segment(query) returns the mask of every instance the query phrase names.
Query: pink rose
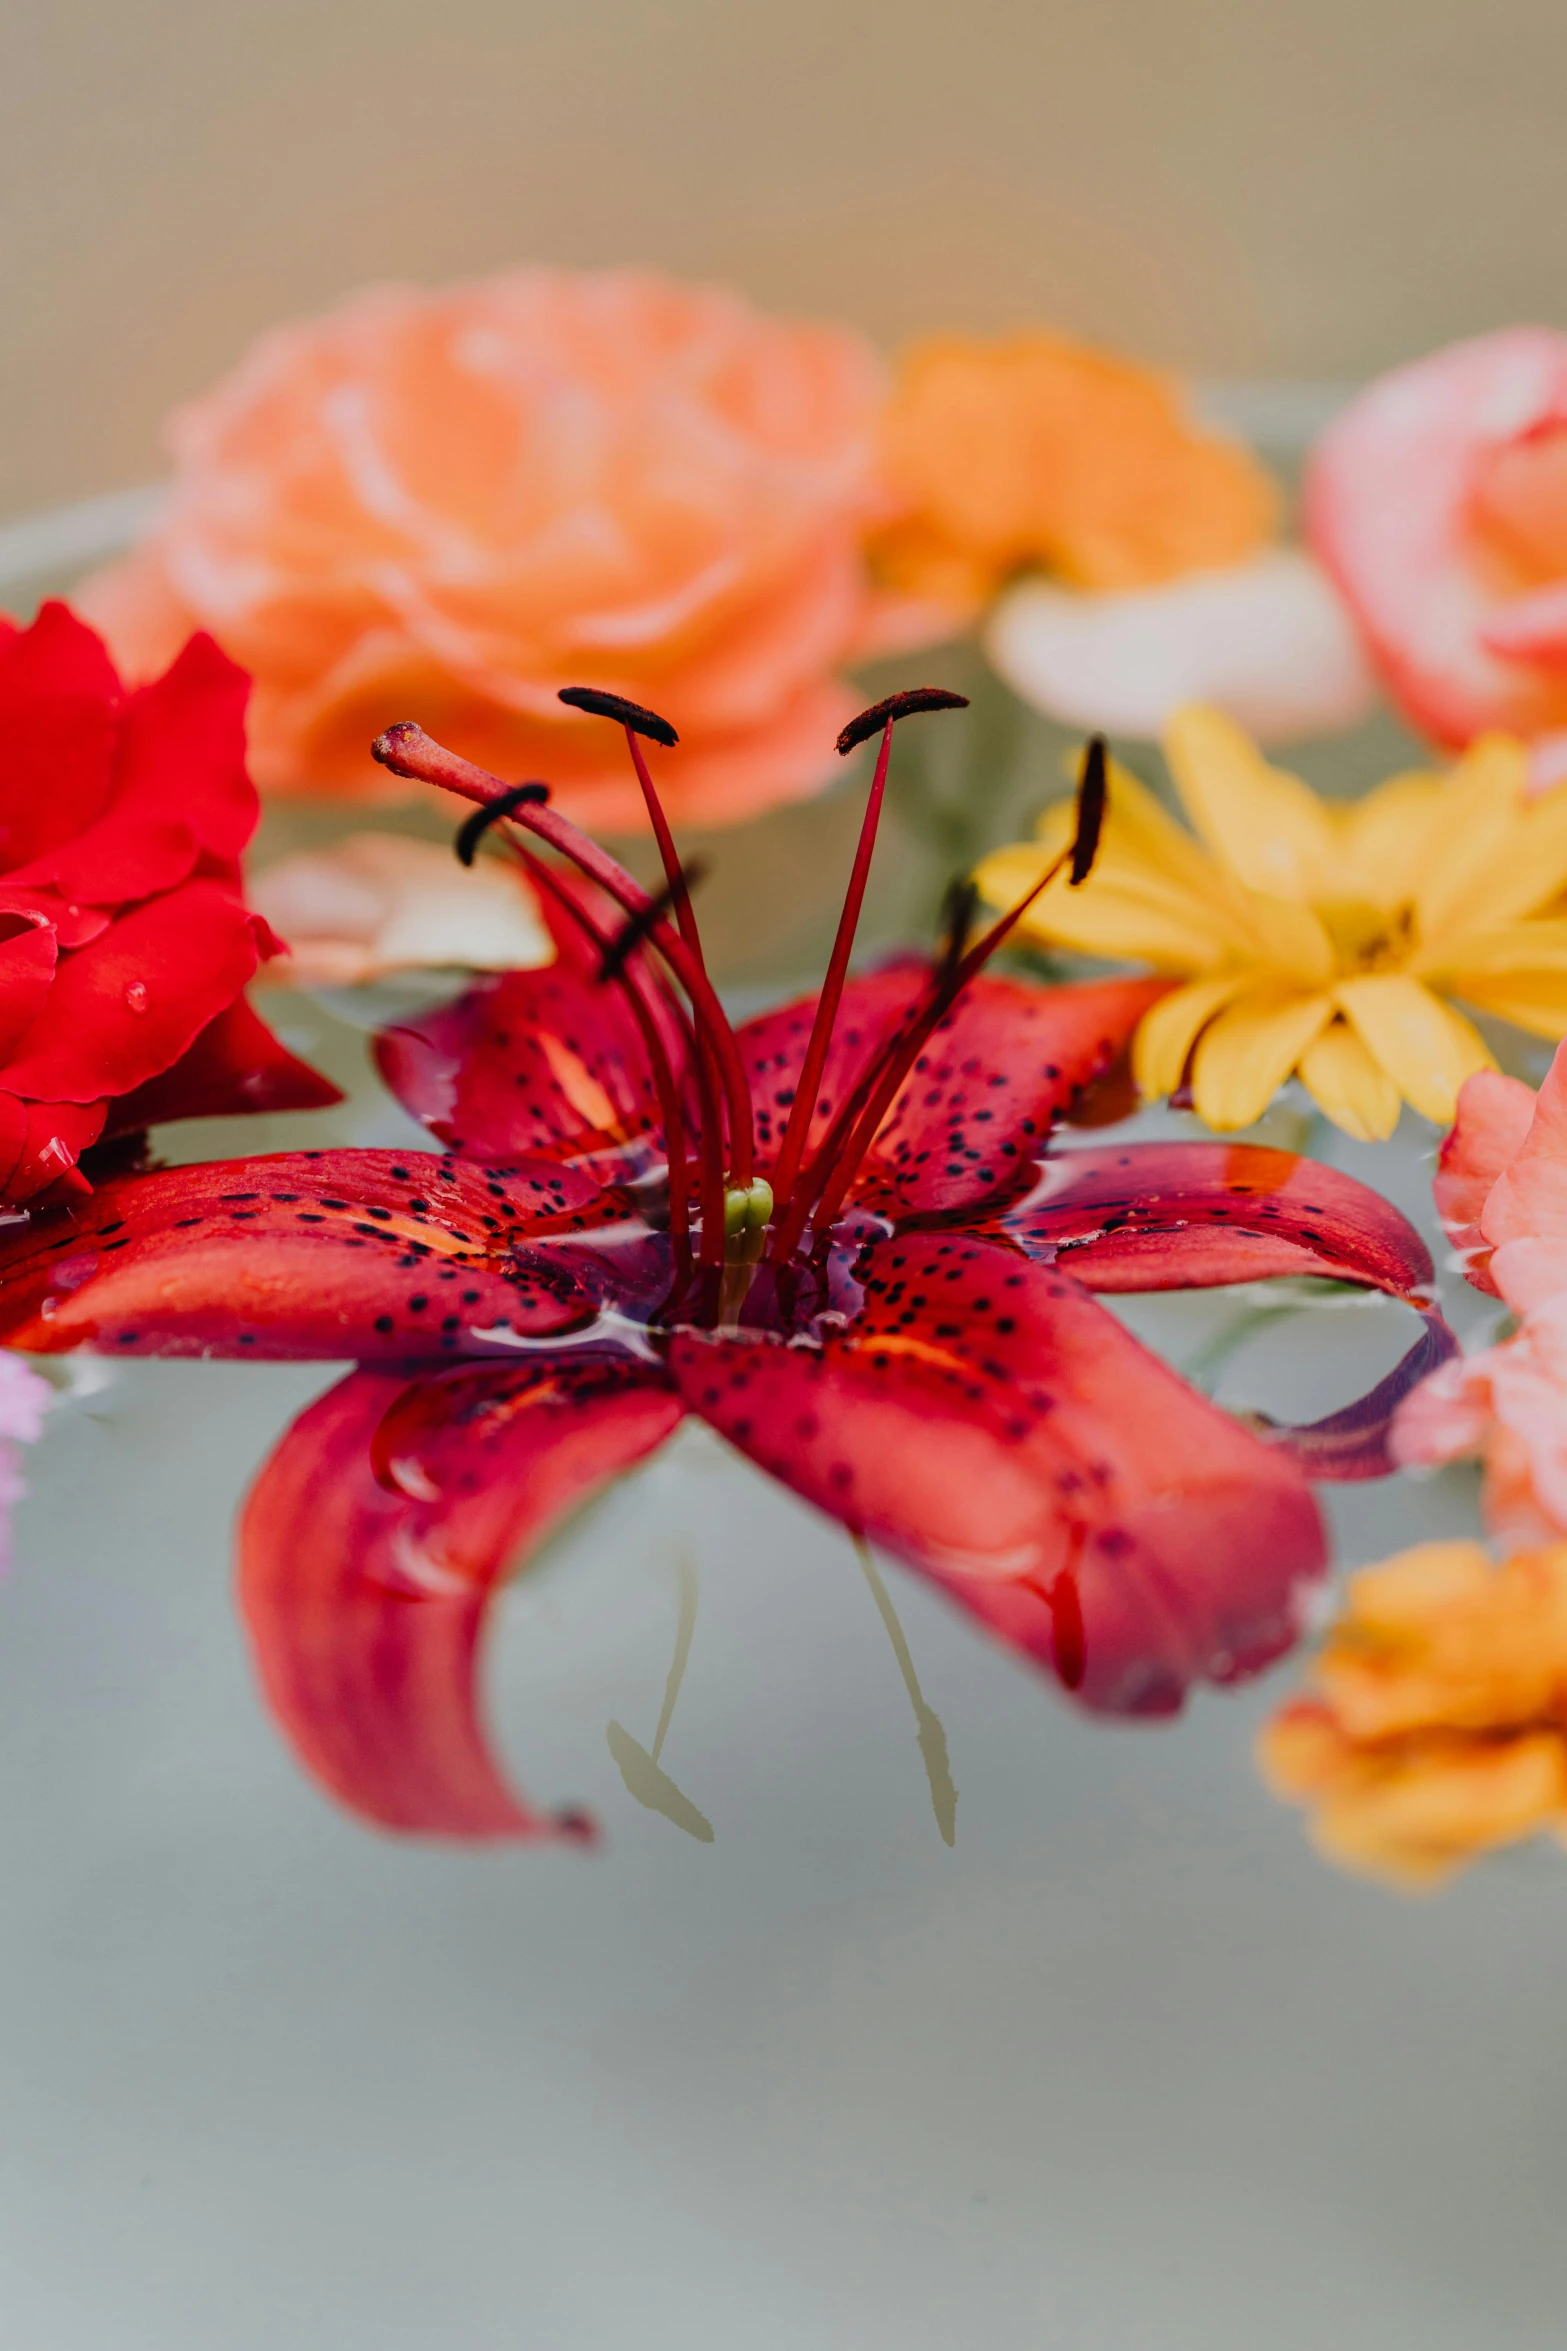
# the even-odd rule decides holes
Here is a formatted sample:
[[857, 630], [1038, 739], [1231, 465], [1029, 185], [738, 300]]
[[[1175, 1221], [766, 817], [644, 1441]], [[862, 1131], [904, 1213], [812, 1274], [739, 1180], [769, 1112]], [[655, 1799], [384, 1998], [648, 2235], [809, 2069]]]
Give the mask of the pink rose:
[[1523, 326], [1457, 344], [1382, 377], [1357, 397], [1322, 435], [1308, 472], [1304, 505], [1308, 539], [1355, 614], [1396, 704], [1415, 726], [1441, 743], [1457, 746], [1492, 728], [1534, 740], [1539, 781], [1567, 775], [1567, 335]]

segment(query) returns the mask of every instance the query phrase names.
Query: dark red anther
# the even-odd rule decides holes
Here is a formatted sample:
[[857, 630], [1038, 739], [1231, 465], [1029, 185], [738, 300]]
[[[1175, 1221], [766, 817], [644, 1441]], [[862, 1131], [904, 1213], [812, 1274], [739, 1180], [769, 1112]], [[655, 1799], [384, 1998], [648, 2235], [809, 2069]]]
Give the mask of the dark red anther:
[[559, 690], [557, 698], [564, 704], [588, 714], [610, 718], [637, 734], [645, 736], [664, 747], [673, 749], [679, 742], [678, 734], [672, 724], [659, 715], [627, 698], [602, 689], [574, 686]]
[[1107, 804], [1108, 776], [1108, 758], [1105, 737], [1097, 734], [1091, 737], [1086, 747], [1079, 781], [1076, 823], [1068, 885], [1077, 888], [1087, 879], [1097, 856]]
[[886, 727], [909, 715], [925, 712], [968, 707], [968, 698], [952, 691], [931, 687], [918, 687], [893, 694], [864, 710], [848, 722], [837, 737], [836, 746], [839, 755], [845, 756]]

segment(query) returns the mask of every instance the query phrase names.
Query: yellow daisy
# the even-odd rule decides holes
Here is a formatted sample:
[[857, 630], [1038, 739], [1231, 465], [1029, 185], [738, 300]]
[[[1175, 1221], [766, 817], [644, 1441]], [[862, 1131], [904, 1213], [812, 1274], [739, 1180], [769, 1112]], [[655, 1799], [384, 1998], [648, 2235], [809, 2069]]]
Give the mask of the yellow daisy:
[[[1292, 1072], [1337, 1125], [1364, 1141], [1391, 1134], [1403, 1100], [1437, 1123], [1451, 1123], [1460, 1084], [1493, 1059], [1472, 1024], [1446, 1001], [1450, 995], [1553, 1041], [1567, 1032], [1567, 918], [1541, 913], [1567, 889], [1567, 787], [1529, 797], [1524, 747], [1502, 736], [1479, 739], [1448, 774], [1400, 774], [1356, 802], [1323, 802], [1300, 780], [1269, 765], [1244, 733], [1218, 711], [1193, 705], [1172, 719], [1163, 745], [1194, 839], [1131, 774], [1113, 766], [1102, 846], [1089, 880], [1074, 890], [1063, 877], [1044, 891], [1019, 928], [1036, 940], [1167, 971], [1182, 981], [1145, 1016], [1134, 1043], [1133, 1072], [1145, 1097], [1169, 1095], [1189, 1075], [1198, 1114], [1220, 1131], [1252, 1124]], [[1041, 817], [1037, 840], [996, 850], [977, 870], [982, 895], [1000, 908], [1014, 904], [1068, 840], [1072, 805], [1059, 803]]]

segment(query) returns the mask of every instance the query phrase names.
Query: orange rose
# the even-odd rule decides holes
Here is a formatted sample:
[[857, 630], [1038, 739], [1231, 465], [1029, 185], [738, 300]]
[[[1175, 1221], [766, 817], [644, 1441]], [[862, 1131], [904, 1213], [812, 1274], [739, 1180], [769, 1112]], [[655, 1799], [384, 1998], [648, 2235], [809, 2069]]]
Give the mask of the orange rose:
[[919, 344], [906, 357], [886, 427], [887, 463], [904, 510], [875, 546], [879, 565], [890, 583], [912, 593], [970, 603], [983, 602], [1020, 569], [1042, 569], [1079, 588], [1120, 591], [1152, 586], [1193, 571], [1233, 565], [1262, 547], [1273, 531], [1277, 501], [1266, 474], [1241, 445], [1193, 423], [1173, 381], [1156, 371], [1045, 332], [988, 341], [946, 336]]
[[680, 731], [683, 748], [662, 781], [677, 822], [731, 822], [824, 782], [836, 731], [855, 704], [834, 673], [859, 650], [874, 616], [861, 547], [879, 507], [874, 450], [885, 385], [875, 354], [851, 332], [767, 319], [733, 296], [644, 275], [524, 270], [436, 293], [373, 289], [327, 317], [264, 336], [230, 377], [172, 419], [176, 482], [167, 516], [140, 549], [90, 582], [80, 601], [133, 673], [154, 672], [195, 626], [207, 627], [256, 680], [250, 714], [252, 769], [265, 787], [373, 798], [401, 788], [367, 753], [382, 728], [409, 717], [469, 757], [508, 776], [544, 776], [577, 821], [604, 829], [641, 823], [641, 801], [614, 731], [557, 703], [557, 688], [586, 680], [659, 709]]

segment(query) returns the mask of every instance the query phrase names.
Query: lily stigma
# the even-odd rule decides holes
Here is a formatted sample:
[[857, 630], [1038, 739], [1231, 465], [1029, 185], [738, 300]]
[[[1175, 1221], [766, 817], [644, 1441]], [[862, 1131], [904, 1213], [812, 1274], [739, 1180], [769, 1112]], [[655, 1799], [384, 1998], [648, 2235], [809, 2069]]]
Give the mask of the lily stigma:
[[[939, 952], [849, 973], [896, 724], [959, 699], [930, 688], [890, 698], [849, 724], [839, 748], [881, 737], [863, 828], [822, 992], [732, 1027], [707, 973], [697, 921], [643, 745], [674, 750], [674, 728], [616, 695], [568, 688], [573, 704], [622, 725], [667, 874], [655, 896], [552, 807], [543, 784], [508, 785], [403, 724], [376, 744], [387, 764], [473, 802], [458, 853], [500, 823], [542, 892], [557, 953], [549, 965], [482, 978], [458, 1001], [381, 1033], [379, 1071], [439, 1150], [311, 1149], [124, 1175], [0, 1238], [0, 1341], [41, 1352], [351, 1361], [356, 1367], [303, 1412], [263, 1466], [241, 1516], [238, 1594], [268, 1702], [307, 1770], [362, 1819], [454, 1838], [589, 1836], [580, 1811], [539, 1812], [511, 1790], [490, 1752], [476, 1686], [480, 1641], [492, 1592], [589, 1495], [651, 1454], [689, 1414], [864, 1542], [933, 1580], [955, 1605], [1098, 1712], [1168, 1714], [1195, 1681], [1237, 1681], [1290, 1647], [1327, 1548], [1309, 1479], [1383, 1475], [1389, 1417], [1407, 1387], [1451, 1350], [1420, 1237], [1379, 1195], [1328, 1167], [1275, 1150], [1173, 1141], [1054, 1151], [1050, 1132], [1117, 1064], [1165, 982], [1139, 979], [1045, 988], [985, 968], [1031, 904], [1027, 895], [975, 939], [961, 898]], [[1417, 1308], [1426, 1328], [1401, 1365], [1356, 1404], [1302, 1429], [1240, 1423], [1187, 1386], [1093, 1296], [1306, 1274], [1378, 1289]], [[1060, 869], [1082, 883], [1093, 861], [1104, 769], [1091, 752]]]
[[[1495, 1062], [1483, 1039], [1449, 997], [1552, 1041], [1567, 1033], [1567, 920], [1556, 909], [1567, 887], [1567, 789], [1531, 794], [1526, 747], [1500, 735], [1480, 738], [1447, 775], [1401, 774], [1354, 802], [1323, 802], [1299, 779], [1270, 766], [1238, 727], [1218, 711], [1194, 705], [1175, 714], [1163, 743], [1195, 840], [1132, 775], [1112, 769], [1103, 844], [1091, 885], [1076, 896], [1045, 886], [1020, 921], [1027, 937], [1140, 964], [1183, 980], [1143, 1017], [1132, 1054], [1139, 1092], [1154, 1099], [1188, 1086], [1198, 1115], [1221, 1132], [1253, 1124], [1292, 1073], [1333, 1123], [1361, 1141], [1389, 1137], [1405, 1102], [1434, 1122], [1450, 1126], [1463, 1080]], [[982, 863], [977, 880], [986, 899], [1007, 905], [1051, 864], [1069, 821], [1053, 808], [1040, 820], [1037, 842], [1000, 849]]]

